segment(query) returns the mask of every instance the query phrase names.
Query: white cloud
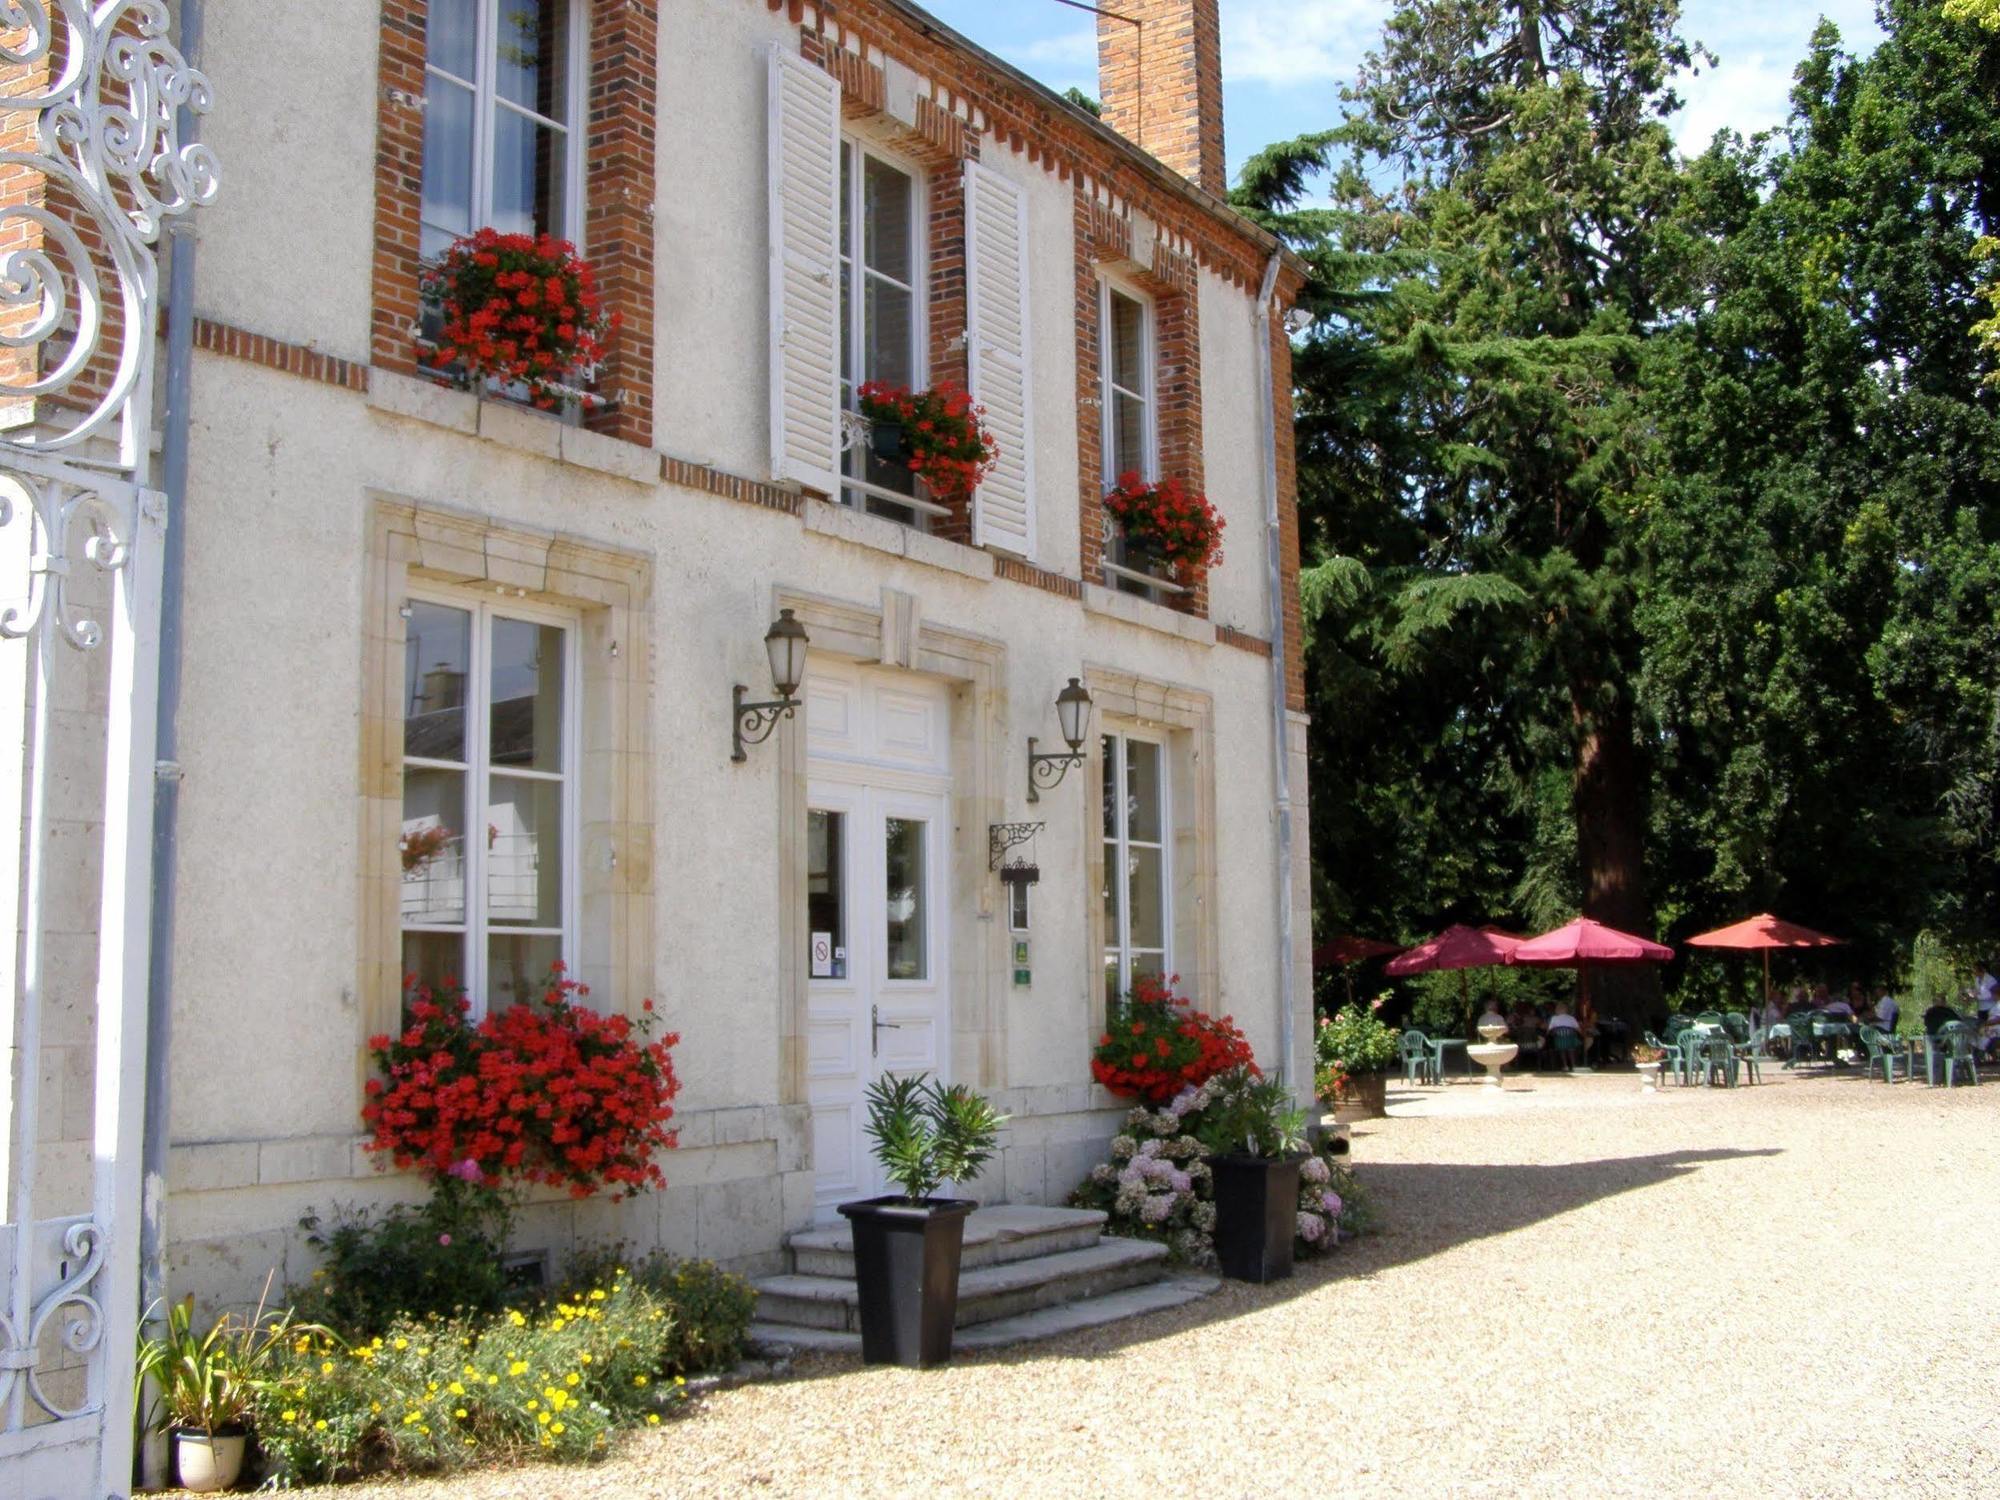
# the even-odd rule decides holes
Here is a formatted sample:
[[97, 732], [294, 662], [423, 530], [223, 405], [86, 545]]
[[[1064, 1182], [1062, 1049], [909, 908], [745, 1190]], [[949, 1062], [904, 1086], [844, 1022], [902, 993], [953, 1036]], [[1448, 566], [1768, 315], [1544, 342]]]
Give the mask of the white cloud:
[[1364, 52], [1377, 41], [1387, 8], [1382, 0], [1225, 0], [1222, 7], [1223, 63], [1225, 82], [1252, 82], [1284, 87], [1316, 83], [1339, 85], [1352, 81]]
[[1783, 123], [1788, 113], [1788, 95], [1796, 59], [1786, 55], [1775, 58], [1760, 52], [1748, 52], [1684, 78], [1677, 85], [1685, 107], [1670, 120], [1681, 151], [1695, 156], [1706, 150], [1716, 132], [1727, 127], [1748, 135]]

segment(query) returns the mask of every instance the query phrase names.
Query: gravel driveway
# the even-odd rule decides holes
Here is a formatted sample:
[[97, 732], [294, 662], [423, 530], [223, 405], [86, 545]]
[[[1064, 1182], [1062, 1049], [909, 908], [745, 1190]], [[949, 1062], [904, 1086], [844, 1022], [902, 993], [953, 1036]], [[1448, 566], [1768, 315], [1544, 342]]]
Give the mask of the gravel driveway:
[[322, 1491], [426, 1500], [497, 1497], [1562, 1495], [1953, 1496], [2000, 1493], [2000, 1293], [2000, 1086], [1945, 1091], [1845, 1077], [1803, 1079], [1769, 1070], [1760, 1088], [1640, 1094], [1633, 1074], [1512, 1080], [1504, 1099], [1469, 1083], [1391, 1097], [1392, 1118], [1356, 1127], [1355, 1160], [1387, 1220], [1383, 1230], [1272, 1288], [1235, 1287], [1176, 1312], [915, 1374], [830, 1360], [801, 1363], [793, 1380], [721, 1393], [670, 1426], [635, 1436], [599, 1468], [494, 1470], [442, 1483]]

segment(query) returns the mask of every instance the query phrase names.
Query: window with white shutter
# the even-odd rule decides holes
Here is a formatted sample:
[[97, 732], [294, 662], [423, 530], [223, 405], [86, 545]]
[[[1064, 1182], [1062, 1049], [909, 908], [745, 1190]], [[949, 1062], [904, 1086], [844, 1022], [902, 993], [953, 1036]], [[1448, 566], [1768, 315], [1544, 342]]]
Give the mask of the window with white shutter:
[[1032, 418], [1028, 361], [1029, 293], [1025, 196], [1020, 187], [992, 169], [968, 161], [965, 170], [965, 210], [967, 245], [968, 372], [971, 395], [986, 409], [986, 422], [1000, 451], [975, 496], [974, 543], [1032, 559], [1035, 548]]
[[829, 495], [839, 494], [840, 402], [840, 297], [838, 256], [840, 157], [840, 89], [833, 77], [781, 47], [771, 48], [769, 72], [769, 147], [772, 466], [777, 479], [792, 479]]

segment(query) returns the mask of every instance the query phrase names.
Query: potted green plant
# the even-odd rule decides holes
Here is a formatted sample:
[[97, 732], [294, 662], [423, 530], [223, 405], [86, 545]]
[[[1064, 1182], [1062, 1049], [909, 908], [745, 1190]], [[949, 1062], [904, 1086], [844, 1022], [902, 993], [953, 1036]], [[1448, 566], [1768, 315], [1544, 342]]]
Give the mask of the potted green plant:
[[1398, 1034], [1376, 1014], [1387, 996], [1365, 1005], [1351, 1003], [1334, 1016], [1320, 1018], [1314, 1036], [1316, 1068], [1331, 1065], [1338, 1070], [1337, 1114], [1352, 1118], [1367, 1118], [1385, 1115], [1387, 1071], [1394, 1066], [1398, 1055]]
[[146, 1425], [152, 1429], [163, 1415], [172, 1440], [175, 1471], [182, 1489], [203, 1493], [230, 1490], [240, 1475], [249, 1423], [261, 1373], [280, 1346], [297, 1338], [327, 1336], [324, 1328], [295, 1320], [290, 1313], [266, 1314], [262, 1303], [247, 1320], [226, 1313], [216, 1318], [204, 1334], [195, 1332], [192, 1295], [169, 1306], [163, 1333], [140, 1337], [135, 1373], [141, 1390], [150, 1381], [157, 1393]]
[[1005, 1119], [985, 1098], [963, 1085], [944, 1086], [926, 1077], [884, 1077], [869, 1088], [867, 1129], [876, 1158], [900, 1194], [843, 1204], [838, 1209], [852, 1226], [864, 1363], [930, 1367], [949, 1359], [957, 1306], [959, 1267], [966, 1218], [977, 1205], [971, 1200], [932, 1196], [943, 1183], [970, 1181], [993, 1156]]
[[1208, 1156], [1215, 1206], [1214, 1247], [1220, 1270], [1231, 1278], [1261, 1283], [1286, 1278], [1292, 1273], [1302, 1164], [1306, 1155], [1306, 1111], [1294, 1104], [1289, 1090], [1280, 1079], [1263, 1077], [1246, 1064], [1219, 1076], [1213, 1082], [1214, 1101], [1203, 1113], [1195, 1133]]

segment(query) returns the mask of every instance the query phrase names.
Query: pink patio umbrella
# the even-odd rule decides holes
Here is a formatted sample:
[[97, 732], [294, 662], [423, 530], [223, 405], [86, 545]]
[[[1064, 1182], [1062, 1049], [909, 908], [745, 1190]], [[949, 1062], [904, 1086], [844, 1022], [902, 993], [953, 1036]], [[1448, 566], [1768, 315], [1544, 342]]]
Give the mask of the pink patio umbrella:
[[1732, 925], [1690, 937], [1684, 941], [1690, 946], [1742, 951], [1759, 951], [1762, 958], [1764, 999], [1770, 996], [1770, 950], [1775, 949], [1808, 949], [1844, 945], [1846, 941], [1780, 919], [1770, 914], [1759, 914]]
[[1594, 1018], [1587, 983], [1588, 965], [1600, 963], [1665, 962], [1674, 955], [1671, 947], [1611, 928], [1582, 915], [1567, 925], [1517, 944], [1507, 959], [1507, 963], [1579, 969], [1580, 1008], [1579, 1023], [1586, 1032], [1592, 1029]]
[[[1397, 977], [1433, 971], [1465, 970], [1505, 965], [1521, 941], [1491, 929], [1481, 930], [1462, 924], [1455, 924], [1423, 943], [1416, 945], [1385, 965], [1384, 973]], [[1462, 1001], [1469, 1009], [1469, 981], [1462, 971], [1461, 976]]]
[[1353, 1002], [1354, 994], [1352, 965], [1375, 958], [1402, 952], [1399, 945], [1349, 934], [1337, 936], [1314, 950], [1312, 957], [1316, 968], [1337, 965], [1342, 969], [1349, 1005]]

